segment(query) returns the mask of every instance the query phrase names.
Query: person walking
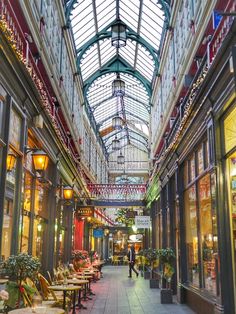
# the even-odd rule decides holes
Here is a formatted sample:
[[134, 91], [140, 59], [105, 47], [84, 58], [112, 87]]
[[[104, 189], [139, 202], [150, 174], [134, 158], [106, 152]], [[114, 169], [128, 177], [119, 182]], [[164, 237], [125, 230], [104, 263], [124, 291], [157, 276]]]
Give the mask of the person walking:
[[134, 246], [133, 244], [130, 248], [130, 249], [127, 255], [129, 263], [129, 276], [127, 277], [132, 278], [132, 271], [134, 271], [134, 273], [135, 271], [137, 278], [139, 274], [138, 271], [134, 268], [135, 260], [135, 251]]

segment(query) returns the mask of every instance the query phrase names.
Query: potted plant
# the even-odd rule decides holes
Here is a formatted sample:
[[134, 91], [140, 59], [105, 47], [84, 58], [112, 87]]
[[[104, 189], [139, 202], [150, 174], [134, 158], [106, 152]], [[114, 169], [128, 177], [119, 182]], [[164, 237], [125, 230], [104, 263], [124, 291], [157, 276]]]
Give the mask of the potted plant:
[[79, 250], [74, 250], [72, 254], [73, 264], [75, 271], [79, 271], [80, 269], [85, 267], [88, 261], [88, 255], [87, 251]]
[[[157, 253], [158, 254], [159, 262], [159, 266], [161, 274], [162, 281], [161, 298], [161, 303], [163, 304], [167, 304], [172, 303], [172, 299], [171, 280], [173, 275], [175, 271], [173, 266], [175, 258], [176, 258], [174, 250], [171, 248], [162, 248], [164, 249], [159, 249]], [[164, 282], [163, 284], [164, 279], [166, 282], [166, 286], [164, 289]]]
[[158, 264], [158, 251], [155, 249], [150, 248], [146, 250], [145, 249], [144, 255], [151, 269], [149, 278], [150, 280], [150, 288], [159, 288], [159, 282], [157, 278], [154, 278], [154, 268], [156, 268]]
[[25, 292], [29, 295], [33, 295], [36, 291], [24, 283], [27, 277], [34, 281], [41, 265], [39, 259], [31, 256], [25, 253], [19, 253], [18, 255], [14, 255], [10, 256], [7, 260], [2, 262], [0, 266], [1, 268], [1, 273], [9, 278], [9, 282], [6, 285], [6, 290], [9, 294], [9, 299], [4, 302], [10, 308], [18, 308], [24, 306], [23, 300], [23, 296]]

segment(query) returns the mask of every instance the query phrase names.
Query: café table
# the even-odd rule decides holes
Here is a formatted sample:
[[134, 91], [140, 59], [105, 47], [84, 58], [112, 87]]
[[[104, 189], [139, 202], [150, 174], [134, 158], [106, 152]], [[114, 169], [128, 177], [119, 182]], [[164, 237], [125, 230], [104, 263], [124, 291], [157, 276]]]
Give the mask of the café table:
[[[88, 286], [88, 291], [90, 295], [96, 295], [92, 292], [91, 287], [91, 281], [93, 277], [92, 275], [84, 274], [82, 275], [77, 275], [77, 278], [80, 279], [85, 279], [89, 281]], [[92, 299], [88, 297], [86, 297], [89, 299]]]
[[[84, 286], [84, 293], [86, 299], [87, 288], [87, 284], [90, 282], [87, 280], [83, 280], [75, 278], [72, 278], [67, 280], [68, 284], [79, 285]], [[87, 309], [81, 302], [81, 290], [79, 290], [78, 305], [78, 307], [83, 309]]]
[[9, 280], [7, 279], [0, 279], [0, 285], [2, 285], [8, 283]]
[[76, 300], [76, 291], [79, 291], [81, 288], [81, 286], [69, 285], [56, 285], [54, 286], [48, 286], [48, 289], [54, 291], [63, 291], [63, 307], [64, 311], [66, 308], [66, 293], [69, 292], [73, 292], [73, 309], [72, 314], [75, 314], [76, 312], [76, 308], [75, 304]]
[[[31, 313], [40, 314], [63, 314], [66, 312], [62, 309], [58, 308], [51, 308], [47, 307], [45, 308], [39, 308], [34, 310], [31, 308], [26, 308], [16, 309], [8, 312], [8, 313], [13, 314], [33, 314]], [[43, 311], [44, 310], [46, 311]], [[33, 312], [34, 311], [36, 312]]]

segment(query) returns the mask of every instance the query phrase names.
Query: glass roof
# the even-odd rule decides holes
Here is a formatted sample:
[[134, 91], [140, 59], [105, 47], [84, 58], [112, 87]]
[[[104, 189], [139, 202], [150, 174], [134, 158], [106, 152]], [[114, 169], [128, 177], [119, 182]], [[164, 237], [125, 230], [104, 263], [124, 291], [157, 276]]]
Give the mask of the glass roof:
[[[142, 82], [147, 82], [151, 85], [152, 79], [154, 74], [157, 69], [155, 56], [157, 56], [161, 40], [165, 16], [157, 0], [83, 0], [74, 2], [70, 18], [75, 45], [78, 55], [81, 53], [79, 66], [81, 75], [84, 82], [91, 84], [85, 96], [92, 111], [100, 133], [108, 152], [112, 152], [111, 143], [115, 135], [122, 140], [123, 145], [133, 144], [142, 150], [148, 151], [149, 123], [149, 116], [150, 112], [149, 95], [147, 89]], [[128, 31], [136, 34], [136, 40], [131, 35], [127, 39], [126, 46], [118, 49], [111, 45], [111, 39], [107, 36], [102, 37], [101, 40], [96, 40], [97, 37], [111, 31], [110, 24], [114, 22], [118, 17], [127, 25]], [[112, 84], [118, 72], [120, 73], [120, 78], [125, 81], [125, 94], [123, 98], [112, 97]], [[118, 56], [125, 60], [129, 71], [120, 71], [111, 66], [108, 74], [103, 75], [103, 70], [108, 67], [109, 61]], [[121, 116], [124, 122], [122, 130], [117, 134], [117, 130], [112, 130], [112, 119], [117, 113]]]

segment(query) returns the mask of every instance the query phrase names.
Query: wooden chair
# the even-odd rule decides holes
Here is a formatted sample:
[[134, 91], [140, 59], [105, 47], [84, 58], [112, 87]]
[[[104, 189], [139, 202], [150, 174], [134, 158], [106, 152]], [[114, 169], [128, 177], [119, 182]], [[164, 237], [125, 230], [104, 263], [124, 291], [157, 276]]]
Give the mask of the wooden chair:
[[[32, 300], [33, 296], [26, 293], [28, 292], [24, 289], [23, 296], [23, 301], [25, 306], [27, 306], [31, 307], [32, 305]], [[41, 297], [41, 295], [37, 287], [33, 281], [29, 278], [27, 278], [25, 284], [27, 284], [27, 285], [35, 290], [35, 295], [37, 295]], [[54, 301], [49, 301], [49, 300], [47, 301], [42, 301], [42, 305], [46, 307], [52, 307], [57, 305], [58, 304]]]
[[[46, 278], [41, 274], [38, 274], [38, 277], [42, 293], [43, 299], [46, 301], [54, 301], [60, 306], [62, 305], [63, 301], [63, 293], [60, 292], [56, 293], [48, 288], [50, 285]], [[67, 297], [66, 299], [66, 303], [69, 307], [71, 303], [71, 298], [69, 297]]]

